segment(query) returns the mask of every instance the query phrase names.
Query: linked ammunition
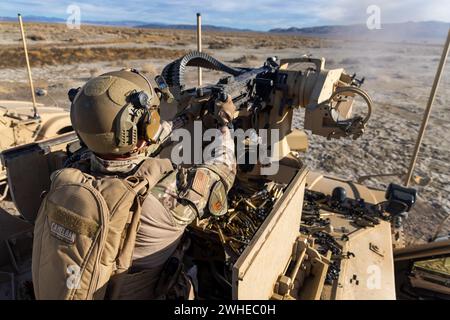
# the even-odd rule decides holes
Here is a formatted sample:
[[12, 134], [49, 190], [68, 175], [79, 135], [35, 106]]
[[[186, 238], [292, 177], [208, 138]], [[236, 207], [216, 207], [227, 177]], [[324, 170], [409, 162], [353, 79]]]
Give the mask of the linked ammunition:
[[249, 194], [241, 189], [237, 190], [233, 190], [229, 193], [228, 200], [229, 208], [226, 214], [222, 217], [210, 217], [208, 222], [203, 229], [217, 235], [223, 246], [226, 247], [238, 256], [245, 249], [264, 220], [271, 211], [276, 200], [280, 198], [283, 193], [284, 185], [271, 182], [265, 185], [263, 189]]

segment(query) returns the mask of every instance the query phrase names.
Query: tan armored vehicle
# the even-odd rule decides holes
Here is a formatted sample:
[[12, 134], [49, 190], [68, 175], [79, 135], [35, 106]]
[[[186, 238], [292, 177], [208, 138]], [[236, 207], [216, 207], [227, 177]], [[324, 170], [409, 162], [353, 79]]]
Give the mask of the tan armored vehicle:
[[[36, 141], [47, 139], [63, 133], [72, 131], [69, 115], [68, 111], [57, 107], [50, 107], [37, 103], [36, 107], [39, 113], [36, 117], [32, 102], [22, 101], [14, 101], [0, 100], [0, 152], [9, 148]], [[3, 164], [0, 169], [0, 187], [1, 191], [0, 200], [4, 199], [8, 193], [6, 171]]]
[[[342, 69], [327, 70], [324, 59], [304, 57], [279, 61], [270, 57], [261, 68], [231, 68], [203, 53], [193, 52], [167, 65], [158, 81], [162, 93], [169, 87], [176, 101], [162, 105], [179, 119], [193, 101], [202, 101], [204, 108], [200, 119], [207, 120], [211, 100], [231, 96], [237, 108], [233, 126], [235, 130], [242, 129], [246, 134], [236, 137], [236, 143], [243, 143], [243, 156], [238, 155], [238, 177], [228, 197], [228, 213], [221, 217], [198, 220], [187, 229], [192, 243], [185, 256], [185, 266], [196, 272], [195, 287], [198, 299], [388, 299], [449, 298], [449, 269], [450, 241], [445, 240], [415, 247], [402, 248], [402, 220], [416, 201], [415, 190], [391, 184], [387, 190], [377, 190], [308, 170], [301, 157], [307, 148], [306, 132], [291, 129], [294, 109], [303, 108], [305, 116], [304, 127], [313, 133], [332, 138], [360, 137], [369, 118], [372, 102], [367, 93], [360, 88], [363, 81], [349, 75]], [[49, 175], [80, 147], [75, 133], [68, 133], [57, 137], [3, 151], [2, 160], [7, 169], [12, 197], [23, 219], [0, 212], [0, 299], [32, 298], [30, 270], [33, 224], [41, 199], [41, 193], [49, 187]], [[189, 89], [183, 79], [188, 67], [199, 67], [218, 70], [229, 74], [217, 83]], [[358, 115], [358, 99], [367, 105], [369, 111]], [[168, 158], [172, 145], [169, 141], [159, 154]], [[270, 154], [258, 153], [263, 146]], [[187, 122], [181, 121], [185, 128], [190, 128]]]

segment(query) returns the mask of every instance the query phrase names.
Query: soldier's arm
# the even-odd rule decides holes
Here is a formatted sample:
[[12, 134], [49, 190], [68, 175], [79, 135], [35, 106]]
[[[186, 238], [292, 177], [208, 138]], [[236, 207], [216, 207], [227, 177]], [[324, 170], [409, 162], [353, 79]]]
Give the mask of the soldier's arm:
[[180, 197], [192, 203], [197, 212], [197, 216], [201, 218], [207, 213], [218, 216], [226, 213], [227, 209], [227, 194], [233, 185], [236, 173], [236, 163], [234, 151], [234, 144], [229, 128], [225, 126], [220, 128], [209, 154], [205, 156], [204, 163], [188, 169], [185, 189], [180, 193]]
[[190, 224], [196, 217], [203, 218], [206, 214], [221, 215], [227, 212], [227, 194], [234, 182], [236, 171], [236, 162], [234, 152], [234, 143], [229, 130], [227, 127], [222, 127], [218, 132], [214, 145], [209, 155], [205, 160], [203, 164], [197, 165], [187, 169], [181, 168], [156, 185], [152, 192], [171, 213], [176, 224], [181, 225], [185, 225]]

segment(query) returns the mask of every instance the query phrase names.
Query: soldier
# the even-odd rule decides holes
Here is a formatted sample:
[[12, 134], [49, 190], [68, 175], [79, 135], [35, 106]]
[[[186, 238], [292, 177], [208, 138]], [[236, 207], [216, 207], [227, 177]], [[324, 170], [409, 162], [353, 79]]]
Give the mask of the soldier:
[[[212, 156], [201, 164], [185, 168], [175, 167], [168, 159], [149, 159], [154, 161], [148, 164], [148, 155], [171, 131], [172, 123], [160, 121], [158, 110], [161, 95], [156, 84], [134, 69], [128, 69], [104, 74], [90, 80], [72, 96], [71, 115], [72, 125], [87, 150], [77, 155], [76, 161], [70, 160], [67, 166], [81, 170], [85, 174], [99, 179], [114, 177], [122, 179], [138, 176], [144, 177], [151, 187], [142, 203], [139, 226], [136, 230], [131, 267], [122, 273], [119, 281], [109, 282], [106, 289], [101, 289], [105, 298], [136, 299], [193, 298], [193, 290], [181, 263], [183, 253], [188, 245], [187, 240], [182, 237], [186, 226], [197, 218], [204, 218], [207, 214], [220, 215], [226, 212], [226, 194], [233, 184], [236, 168], [233, 139], [226, 124], [233, 119], [234, 106], [230, 99], [224, 103], [216, 102], [216, 114], [219, 124], [219, 143]], [[37, 298], [56, 297], [42, 292], [51, 285], [38, 269], [43, 260], [36, 259], [33, 266], [33, 276]], [[74, 239], [66, 219], [50, 230], [59, 238]], [[110, 201], [116, 203], [117, 195], [108, 194], [108, 188], [102, 188], [100, 182], [92, 184], [100, 191], [112, 213]], [[52, 178], [52, 190], [56, 189], [57, 182], [64, 173]], [[40, 222], [38, 217], [35, 239], [45, 232], [39, 232]], [[33, 248], [33, 259], [45, 249]], [[46, 215], [43, 204], [39, 216]], [[69, 212], [81, 210], [63, 208]], [[103, 296], [95, 293], [92, 298]], [[62, 202], [63, 195], [56, 200]]]

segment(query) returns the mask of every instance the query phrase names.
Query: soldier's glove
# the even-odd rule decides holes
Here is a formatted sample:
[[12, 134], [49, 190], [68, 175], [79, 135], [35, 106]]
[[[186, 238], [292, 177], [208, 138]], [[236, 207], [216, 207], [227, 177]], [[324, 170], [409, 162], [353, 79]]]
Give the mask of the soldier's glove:
[[192, 103], [194, 104], [190, 104], [188, 108], [185, 109], [182, 113], [186, 115], [192, 121], [197, 119], [200, 117], [202, 109], [202, 105], [199, 103]]
[[183, 110], [178, 113], [178, 116], [182, 115], [186, 116], [189, 120], [189, 121], [193, 121], [203, 117], [204, 109], [204, 105], [208, 100], [204, 98], [200, 98], [192, 97], [186, 103], [187, 107]]
[[229, 124], [234, 118], [236, 107], [232, 101], [231, 97], [229, 94], [226, 101], [221, 101], [218, 99], [216, 99], [214, 109], [214, 115], [215, 117], [218, 121], [220, 125], [224, 126]]

